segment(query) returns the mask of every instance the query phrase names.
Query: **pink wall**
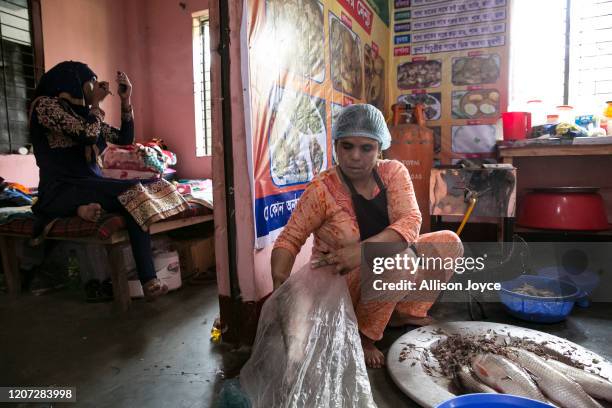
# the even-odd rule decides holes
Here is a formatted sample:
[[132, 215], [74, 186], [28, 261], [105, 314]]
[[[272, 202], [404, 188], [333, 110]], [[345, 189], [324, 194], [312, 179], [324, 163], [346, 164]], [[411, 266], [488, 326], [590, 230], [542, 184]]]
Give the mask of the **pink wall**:
[[[113, 79], [116, 70], [126, 70], [129, 74], [129, 68], [126, 63], [127, 50], [123, 47], [118, 47], [126, 36], [123, 4], [122, 0], [54, 0], [42, 2], [42, 14], [45, 70], [64, 60], [76, 60], [86, 62], [103, 79]], [[0, 157], [0, 173], [5, 179], [33, 187], [38, 185], [38, 168], [35, 164], [34, 156], [4, 155]], [[106, 119], [110, 124], [119, 125], [120, 102], [117, 97], [109, 96], [102, 106], [106, 113]], [[82, 27], [89, 27], [86, 31]]]
[[97, 74], [99, 78], [111, 82], [114, 95], [107, 97], [102, 106], [106, 113], [106, 121], [117, 126], [120, 122], [120, 102], [116, 94], [116, 88], [114, 81], [117, 70], [124, 70], [130, 75], [130, 68], [126, 63], [127, 49], [122, 46], [127, 34], [126, 28], [123, 23], [125, 15], [124, 8], [124, 0], [52, 0], [42, 2], [42, 16], [45, 68], [49, 69], [59, 62], [66, 60], [75, 60], [87, 63]]
[[[59, 62], [70, 59], [87, 62], [100, 78], [113, 81], [117, 70], [125, 70], [131, 78], [134, 88], [132, 101], [135, 111], [137, 139], [141, 141], [161, 137], [179, 157], [177, 168], [181, 177], [192, 178], [212, 178], [211, 157], [195, 157], [195, 122], [193, 89], [192, 22], [191, 13], [208, 9], [208, 0], [198, 0], [184, 1], [185, 9], [178, 1], [158, 0], [54, 0], [42, 2], [42, 11], [45, 64], [47, 69]], [[107, 121], [118, 126], [120, 103], [116, 96], [104, 101], [103, 108], [107, 114]]]
[[192, 27], [192, 13], [208, 9], [208, 0], [199, 0], [183, 1], [185, 8], [181, 7], [179, 1], [157, 0], [141, 0], [143, 6], [136, 9], [132, 20], [137, 20], [137, 16], [144, 13], [146, 17], [146, 61], [148, 96], [146, 100], [150, 107], [148, 138], [156, 137], [164, 139], [178, 155], [179, 159], [177, 168], [181, 177], [196, 178], [201, 177], [212, 178], [212, 157], [196, 157], [193, 76]]
[[2, 155], [0, 158], [0, 176], [9, 182], [16, 182], [28, 187], [37, 187], [38, 185], [39, 177], [38, 168], [35, 163], [35, 159], [33, 155]]

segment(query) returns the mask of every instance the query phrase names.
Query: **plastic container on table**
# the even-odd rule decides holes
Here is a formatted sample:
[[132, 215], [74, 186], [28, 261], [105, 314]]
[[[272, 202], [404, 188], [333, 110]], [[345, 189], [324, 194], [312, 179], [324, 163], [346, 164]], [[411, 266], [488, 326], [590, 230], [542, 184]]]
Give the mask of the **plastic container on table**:
[[[607, 106], [606, 107], [603, 112], [605, 119], [605, 127], [607, 136], [612, 136], [612, 101], [606, 101]], [[602, 123], [602, 128], [604, 127]], [[603, 118], [602, 121], [603, 123]]]
[[612, 119], [612, 101], [606, 101], [607, 106], [606, 107], [604, 111], [604, 116], [605, 116], [610, 119]]
[[531, 114], [531, 126], [535, 127], [536, 126], [543, 125], [547, 123], [547, 119], [546, 110], [545, 106], [542, 100], [531, 100], [527, 102], [527, 109]]
[[575, 120], [575, 116], [574, 107], [569, 105], [560, 105], [556, 107], [557, 113], [559, 117], [559, 122], [566, 122], [572, 124], [573, 124]]
[[526, 138], [531, 128], [531, 112], [502, 112], [503, 132], [503, 136], [504, 140], [521, 140]]
[[559, 122], [559, 115], [555, 114], [550, 114], [548, 115], [547, 116], [547, 124], [558, 124]]

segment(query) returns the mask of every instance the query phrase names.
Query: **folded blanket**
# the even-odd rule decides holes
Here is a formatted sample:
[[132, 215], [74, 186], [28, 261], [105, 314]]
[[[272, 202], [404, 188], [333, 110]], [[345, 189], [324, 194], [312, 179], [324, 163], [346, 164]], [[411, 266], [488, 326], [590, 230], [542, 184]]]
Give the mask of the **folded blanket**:
[[123, 146], [110, 144], [98, 158], [100, 168], [106, 170], [117, 170], [145, 172], [153, 172], [161, 175], [167, 167], [172, 161], [170, 157], [163, 152], [158, 146], [144, 146], [139, 144], [127, 145]]

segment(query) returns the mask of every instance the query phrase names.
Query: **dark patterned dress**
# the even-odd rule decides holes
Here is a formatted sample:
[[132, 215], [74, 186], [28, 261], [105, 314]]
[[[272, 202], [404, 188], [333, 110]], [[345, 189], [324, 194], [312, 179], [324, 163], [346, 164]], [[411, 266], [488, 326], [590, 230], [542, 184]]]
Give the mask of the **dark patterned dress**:
[[82, 106], [75, 105], [62, 98], [42, 96], [33, 101], [30, 129], [37, 164], [40, 169], [39, 196], [37, 203], [33, 207], [33, 212], [40, 218], [42, 228], [56, 217], [74, 216], [78, 207], [91, 203], [100, 203], [107, 211], [127, 211], [144, 231], [154, 222], [167, 218], [187, 209], [188, 205], [172, 184], [162, 179], [149, 182], [110, 179], [103, 177], [97, 162], [97, 157], [106, 147], [107, 142], [122, 145], [131, 144], [134, 140], [134, 123], [131, 109], [122, 112], [120, 129], [115, 128], [104, 122], [104, 112], [98, 108], [88, 109]]

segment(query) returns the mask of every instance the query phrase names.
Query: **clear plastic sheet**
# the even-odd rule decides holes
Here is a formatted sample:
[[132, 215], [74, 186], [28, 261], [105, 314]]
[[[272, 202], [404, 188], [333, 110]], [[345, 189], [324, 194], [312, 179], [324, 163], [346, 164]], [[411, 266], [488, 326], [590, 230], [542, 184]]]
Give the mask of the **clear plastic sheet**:
[[375, 407], [368, 378], [356, 320], [345, 278], [332, 272], [331, 266], [315, 269], [306, 266], [292, 274], [288, 280], [276, 290], [264, 304], [251, 357], [242, 370], [240, 375], [242, 388], [250, 398], [253, 408], [289, 407], [293, 408], [342, 407]]

